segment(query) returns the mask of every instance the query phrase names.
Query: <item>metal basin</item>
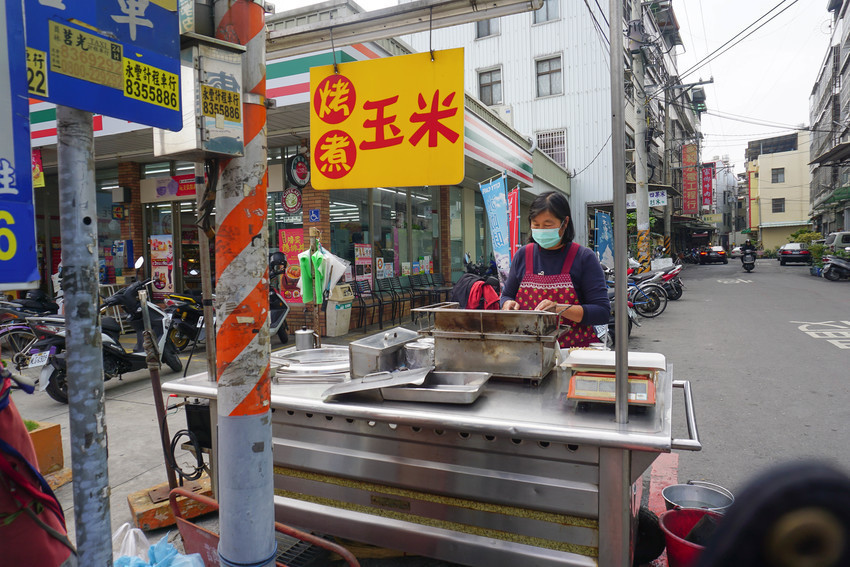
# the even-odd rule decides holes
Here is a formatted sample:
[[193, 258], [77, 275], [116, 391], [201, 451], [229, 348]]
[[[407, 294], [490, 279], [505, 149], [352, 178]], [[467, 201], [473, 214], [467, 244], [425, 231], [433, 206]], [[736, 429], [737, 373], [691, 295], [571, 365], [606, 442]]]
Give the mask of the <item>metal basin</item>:
[[303, 378], [309, 376], [325, 376], [332, 377], [333, 381], [344, 379], [344, 375], [349, 372], [349, 359], [347, 347], [343, 346], [328, 345], [321, 348], [296, 351], [281, 355], [272, 354], [272, 363], [279, 366], [275, 376], [280, 381], [284, 381], [288, 378]]
[[730, 491], [718, 485], [700, 481], [689, 481], [689, 484], [678, 484], [665, 487], [662, 491], [662, 495], [665, 501], [666, 509], [671, 510], [675, 508], [689, 508], [706, 509], [710, 511], [722, 513], [734, 503], [734, 497]]

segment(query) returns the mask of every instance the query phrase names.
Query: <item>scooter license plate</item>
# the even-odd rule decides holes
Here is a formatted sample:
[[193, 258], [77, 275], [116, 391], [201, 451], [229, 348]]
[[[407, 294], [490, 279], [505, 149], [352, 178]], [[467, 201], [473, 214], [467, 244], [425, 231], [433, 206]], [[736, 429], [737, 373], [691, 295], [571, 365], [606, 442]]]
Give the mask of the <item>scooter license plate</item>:
[[30, 357], [30, 361], [27, 368], [39, 368], [43, 366], [47, 363], [49, 358], [51, 354], [51, 351], [45, 351], [34, 354]]

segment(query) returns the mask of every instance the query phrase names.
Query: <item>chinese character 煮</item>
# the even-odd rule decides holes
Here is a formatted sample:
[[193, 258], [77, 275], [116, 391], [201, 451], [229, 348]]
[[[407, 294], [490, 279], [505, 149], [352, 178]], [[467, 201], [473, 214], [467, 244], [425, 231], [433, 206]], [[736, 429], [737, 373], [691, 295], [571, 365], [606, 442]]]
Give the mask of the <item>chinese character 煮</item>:
[[316, 144], [316, 161], [321, 172], [326, 176], [332, 179], [339, 179], [348, 173], [352, 168], [356, 159], [356, 145], [352, 138], [346, 133], [339, 130], [333, 130], [324, 134]]

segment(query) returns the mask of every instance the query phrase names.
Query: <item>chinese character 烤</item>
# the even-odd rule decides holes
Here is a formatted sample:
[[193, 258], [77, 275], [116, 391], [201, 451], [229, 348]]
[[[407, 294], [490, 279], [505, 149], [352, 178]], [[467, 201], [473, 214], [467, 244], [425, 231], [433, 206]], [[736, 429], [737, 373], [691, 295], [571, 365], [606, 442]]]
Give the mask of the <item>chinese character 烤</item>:
[[143, 17], [149, 4], [149, 0], [116, 0], [124, 16], [111, 16], [115, 22], [128, 24], [130, 29], [130, 37], [132, 41], [136, 41], [136, 26], [142, 26], [152, 28], [154, 27], [153, 22]]
[[319, 119], [330, 124], [338, 124], [350, 116], [356, 104], [356, 93], [352, 82], [343, 75], [333, 75], [322, 80], [315, 92], [313, 101], [314, 109]]

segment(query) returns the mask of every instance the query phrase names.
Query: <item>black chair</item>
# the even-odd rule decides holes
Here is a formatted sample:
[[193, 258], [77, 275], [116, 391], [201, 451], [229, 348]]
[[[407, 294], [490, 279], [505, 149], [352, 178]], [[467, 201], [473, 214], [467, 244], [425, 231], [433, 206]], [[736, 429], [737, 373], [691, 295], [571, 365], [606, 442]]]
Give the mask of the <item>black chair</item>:
[[354, 282], [354, 294], [359, 308], [358, 319], [358, 327], [365, 327], [366, 311], [371, 310], [370, 320], [369, 324], [373, 323], [375, 311], [377, 310], [378, 314], [378, 318], [379, 328], [382, 329], [383, 313], [383, 309], [384, 303], [380, 294], [373, 293], [371, 286], [368, 280], [360, 280]]
[[430, 275], [430, 282], [433, 287], [434, 293], [438, 301], [444, 300], [445, 301], [449, 301], [453, 285], [447, 285], [442, 273], [435, 273]]
[[391, 323], [394, 324], [397, 307], [399, 310], [399, 325], [401, 322], [401, 308], [400, 301], [396, 293], [393, 291], [390, 279], [386, 278], [380, 278], [376, 280], [377, 288], [375, 291], [385, 303], [389, 303], [391, 307]]
[[435, 288], [430, 282], [428, 278], [429, 274], [422, 274], [420, 275], [411, 275], [410, 278], [411, 285], [415, 290], [419, 290], [427, 294], [427, 299], [429, 305], [439, 301], [439, 294], [436, 293]]
[[411, 276], [403, 276], [398, 279], [401, 290], [408, 295], [410, 299], [411, 321], [416, 321], [416, 315], [412, 310], [417, 306], [416, 303], [419, 300], [423, 300], [422, 306], [424, 306], [429, 297], [429, 293], [423, 290], [414, 288], [411, 281]]
[[404, 304], [407, 303], [412, 310], [414, 304], [412, 303], [413, 297], [410, 289], [405, 290], [402, 286], [400, 279], [400, 277], [396, 276], [395, 277], [387, 278], [390, 283], [392, 291], [395, 295], [399, 305], [399, 323], [402, 320], [404, 312]]

